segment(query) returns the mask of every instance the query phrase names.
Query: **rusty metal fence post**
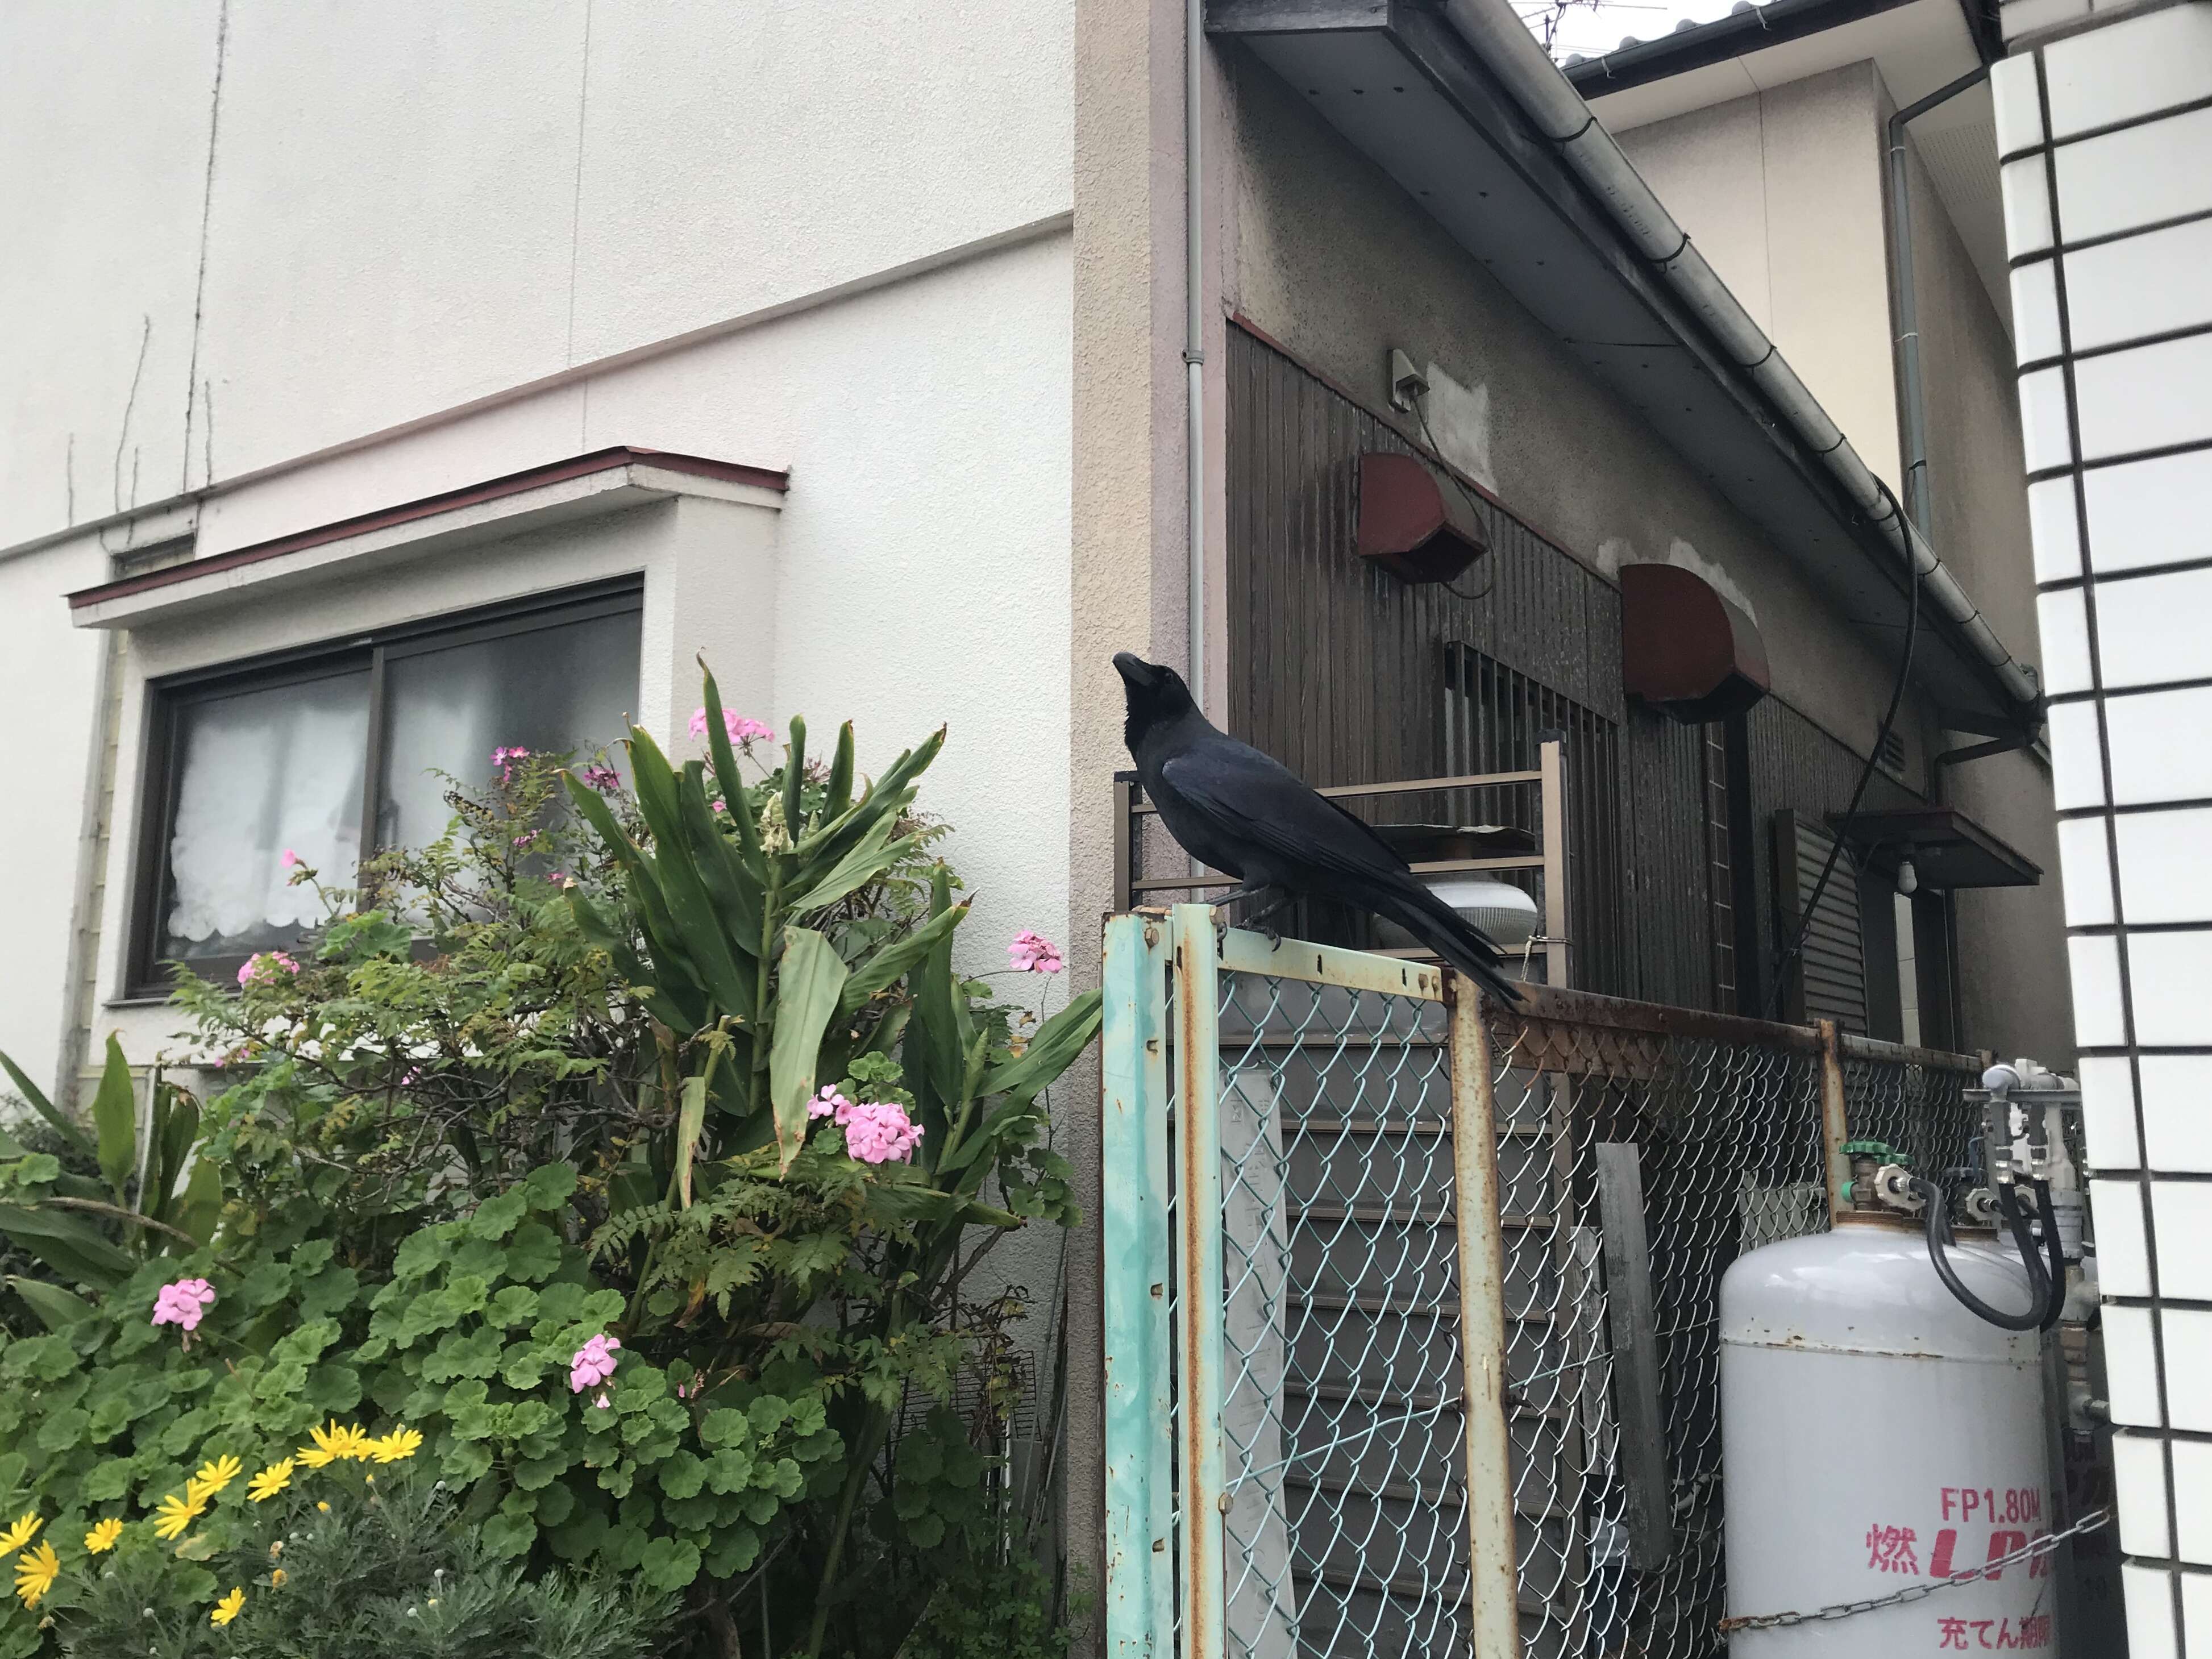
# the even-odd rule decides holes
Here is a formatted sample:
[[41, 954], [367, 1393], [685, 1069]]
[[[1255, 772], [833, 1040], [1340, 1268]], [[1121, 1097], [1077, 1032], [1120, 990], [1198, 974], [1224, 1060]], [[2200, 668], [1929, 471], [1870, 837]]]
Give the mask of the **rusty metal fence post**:
[[1176, 1033], [1179, 1299], [1180, 1526], [1177, 1531], [1183, 1613], [1180, 1659], [1224, 1659], [1226, 1636], [1225, 1486], [1222, 1435], [1225, 1298], [1219, 1108], [1219, 957], [1213, 908], [1204, 904], [1182, 904], [1173, 908]]
[[1171, 1535], [1172, 1404], [1169, 1305], [1170, 1192], [1167, 1122], [1166, 992], [1170, 930], [1164, 918], [1122, 915], [1109, 918], [1105, 929], [1102, 1121], [1105, 1507], [1103, 1612], [1109, 1659], [1170, 1659], [1175, 1614]]
[[1452, 1131], [1457, 1229], [1468, 1516], [1470, 1556], [1470, 1620], [1476, 1659], [1513, 1659], [1520, 1653], [1515, 1508], [1506, 1413], [1504, 1261], [1491, 1049], [1476, 982], [1455, 973], [1450, 1011]]
[[1818, 1020], [1820, 1109], [1827, 1208], [1830, 1224], [1850, 1207], [1845, 1191], [1850, 1178], [1850, 1160], [1843, 1149], [1850, 1137], [1838, 1028], [1835, 1020]]

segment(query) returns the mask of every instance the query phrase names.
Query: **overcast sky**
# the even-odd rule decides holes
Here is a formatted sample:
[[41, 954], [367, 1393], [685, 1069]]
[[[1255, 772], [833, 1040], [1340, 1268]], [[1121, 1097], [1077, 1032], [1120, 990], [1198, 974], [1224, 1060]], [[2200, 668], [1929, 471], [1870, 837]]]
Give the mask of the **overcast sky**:
[[[1562, 60], [1573, 52], [1593, 58], [1618, 48], [1625, 36], [1647, 40], [1669, 33], [1683, 20], [1703, 23], [1728, 15], [1734, 0], [1603, 0], [1594, 7], [1579, 2], [1565, 9], [1554, 33], [1553, 56]], [[1516, 9], [1541, 39], [1541, 25], [1555, 9], [1546, 0], [1512, 0]]]

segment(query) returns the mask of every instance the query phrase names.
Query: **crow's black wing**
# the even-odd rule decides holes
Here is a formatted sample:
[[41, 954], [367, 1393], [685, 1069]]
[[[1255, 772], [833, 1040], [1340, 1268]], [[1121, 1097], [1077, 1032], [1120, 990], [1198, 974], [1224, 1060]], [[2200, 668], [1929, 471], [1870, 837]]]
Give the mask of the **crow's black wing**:
[[1405, 861], [1364, 822], [1321, 796], [1273, 758], [1232, 738], [1197, 744], [1167, 761], [1162, 768], [1163, 780], [1188, 807], [1223, 836], [1260, 851], [1270, 866], [1304, 866], [1322, 876], [1358, 883], [1409, 880]]
[[1247, 880], [1267, 870], [1291, 886], [1316, 889], [1395, 921], [1462, 971], [1480, 980], [1507, 1004], [1520, 1000], [1519, 992], [1499, 972], [1501, 954], [1493, 942], [1443, 903], [1412, 873], [1404, 860], [1362, 820], [1318, 793], [1266, 754], [1224, 736], [1191, 746], [1164, 763], [1161, 780], [1188, 811], [1230, 844], [1252, 851], [1242, 862]]

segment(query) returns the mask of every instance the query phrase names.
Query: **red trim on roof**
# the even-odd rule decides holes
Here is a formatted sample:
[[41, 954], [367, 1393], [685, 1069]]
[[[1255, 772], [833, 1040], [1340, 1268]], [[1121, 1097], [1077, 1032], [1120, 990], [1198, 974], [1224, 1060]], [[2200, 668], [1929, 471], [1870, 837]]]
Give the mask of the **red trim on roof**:
[[618, 446], [545, 465], [205, 557], [99, 585], [68, 594], [70, 608], [76, 610], [275, 558], [327, 544], [616, 468], [637, 465], [781, 491], [788, 489], [786, 471], [658, 450]]

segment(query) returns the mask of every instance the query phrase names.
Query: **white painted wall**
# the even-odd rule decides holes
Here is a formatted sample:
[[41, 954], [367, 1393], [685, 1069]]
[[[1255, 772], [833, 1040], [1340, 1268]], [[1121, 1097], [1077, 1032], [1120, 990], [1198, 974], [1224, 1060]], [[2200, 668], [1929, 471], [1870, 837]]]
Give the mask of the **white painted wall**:
[[1882, 167], [1882, 87], [1872, 62], [1861, 62], [1613, 135], [1632, 162], [1875, 473], [1900, 488], [1895, 377], [1893, 368]]
[[[2212, 1006], [2204, 991], [2212, 966], [2212, 817], [2205, 736], [2212, 705], [2212, 396], [2203, 332], [2167, 338], [2167, 331], [2212, 325], [2212, 264], [2157, 225], [2179, 211], [2212, 210], [2212, 125], [2183, 110], [2212, 97], [2212, 6], [2186, 5], [2114, 17], [2007, 58], [1992, 73], [2009, 193], [2015, 313], [2043, 325], [2022, 332], [2021, 394], [2046, 434], [2028, 485], [2045, 653], [2058, 666], [2051, 724], [2072, 980], [2112, 1421], [2118, 1518], [2130, 1651], [2140, 1659], [2212, 1650]], [[2079, 6], [2007, 5], [2007, 29], [2073, 18]], [[2130, 461], [2132, 451], [2172, 447], [2176, 453]]]
[[[38, 787], [0, 823], [0, 867], [41, 872], [0, 963], [0, 1045], [51, 1078], [66, 1015], [61, 981], [102, 636], [70, 629], [62, 595], [106, 578], [129, 526], [67, 533], [98, 516], [189, 493], [164, 521], [196, 528], [202, 557], [613, 444], [672, 449], [791, 471], [791, 489], [765, 542], [730, 530], [735, 509], [694, 500], [280, 597], [246, 598], [214, 620], [140, 629], [132, 640], [98, 985], [104, 999], [120, 986], [145, 676], [625, 569], [647, 573], [642, 704], [651, 723], [679, 727], [697, 698], [692, 654], [706, 649], [732, 699], [781, 729], [799, 711], [818, 733], [854, 718], [868, 765], [949, 720], [951, 735], [922, 801], [959, 828], [948, 850], [981, 898], [965, 933], [971, 969], [1000, 969], [1013, 931], [1067, 935], [1073, 4], [990, 0], [847, 8], [570, 0], [471, 5], [192, 0], [143, 13], [28, 0], [0, 10], [0, 222], [39, 227], [0, 266], [0, 307], [39, 324], [0, 331], [0, 706], [21, 714]], [[94, 1032], [121, 1026], [143, 1059], [173, 1024], [161, 1010], [100, 1006]]]
[[[651, 0], [180, 0], [159, 7], [82, 7], [66, 0], [24, 0], [0, 13], [0, 221], [14, 228], [0, 275], [0, 314], [39, 321], [0, 334], [0, 548], [68, 525], [114, 508], [117, 444], [122, 442], [125, 505], [252, 472], [615, 355], [808, 297], [1069, 210], [1072, 194], [1072, 4], [1010, 0], [911, 0], [860, 7]], [[143, 331], [147, 357], [128, 428], [123, 417]]]
[[[99, 669], [106, 639], [69, 629], [58, 594], [104, 578], [108, 560], [92, 538], [0, 563], [0, 702], [11, 732], [8, 805], [0, 813], [0, 872], [6, 874], [10, 895], [4, 948], [0, 948], [0, 1046], [38, 1085], [51, 1091], [57, 1073], [68, 1011], [64, 983], [96, 707]], [[13, 1093], [13, 1085], [0, 1079], [0, 1093]]]

